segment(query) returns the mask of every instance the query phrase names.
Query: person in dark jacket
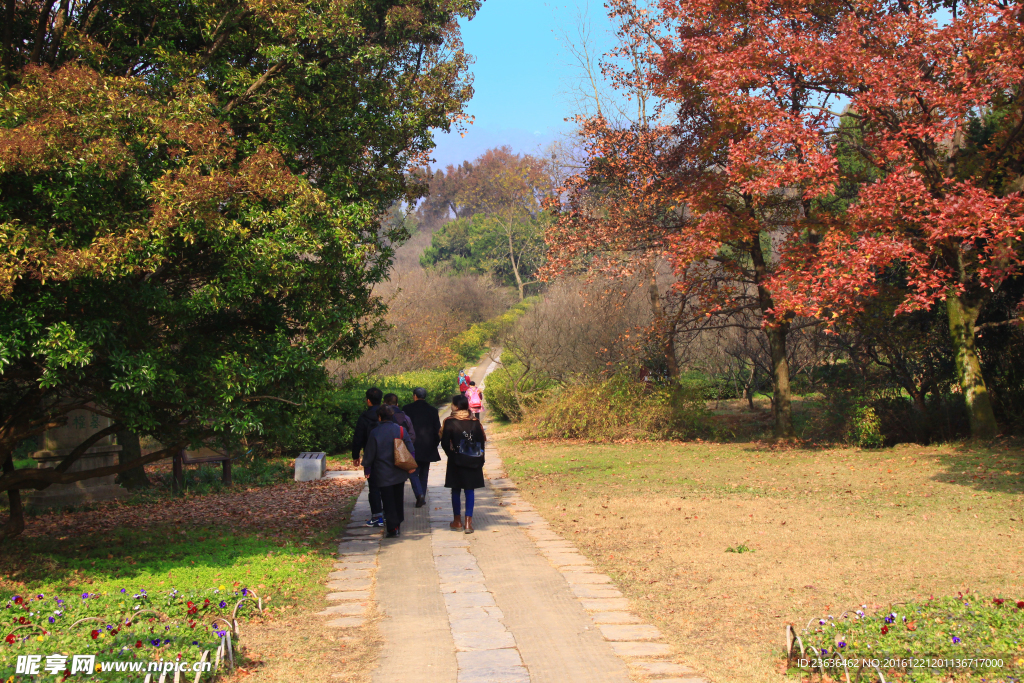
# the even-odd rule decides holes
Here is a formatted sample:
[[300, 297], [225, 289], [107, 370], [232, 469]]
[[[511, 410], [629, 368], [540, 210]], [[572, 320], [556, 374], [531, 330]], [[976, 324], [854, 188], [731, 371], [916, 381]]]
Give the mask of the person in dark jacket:
[[[440, 434], [442, 447], [448, 458], [445, 482], [444, 486], [451, 489], [454, 520], [449, 527], [454, 530], [464, 530], [468, 534], [473, 533], [472, 517], [475, 498], [474, 490], [485, 486], [482, 470], [484, 462], [483, 445], [487, 440], [480, 422], [472, 418], [466, 396], [457, 395], [452, 398], [452, 410], [450, 415], [445, 418]], [[464, 525], [461, 516], [461, 492], [465, 490], [466, 506], [466, 515]], [[466, 457], [465, 453], [478, 449], [479, 457]]]
[[[374, 430], [378, 423], [378, 413], [382, 400], [382, 391], [378, 388], [374, 387], [365, 391], [367, 410], [363, 412], [357, 420], [352, 443], [352, 458], [354, 467], [360, 465], [360, 453], [366, 446], [370, 432]], [[368, 496], [371, 509], [371, 516], [365, 525], [371, 527], [380, 527], [384, 526], [383, 510], [380, 493], [371, 482], [368, 486]]]
[[378, 413], [379, 424], [370, 434], [365, 447], [365, 454], [363, 460], [364, 473], [370, 484], [378, 489], [383, 504], [384, 516], [387, 538], [399, 536], [401, 524], [404, 520], [404, 484], [410, 474], [395, 465], [394, 456], [394, 440], [401, 437], [410, 453], [414, 448], [412, 436], [393, 422], [394, 410], [391, 406], [384, 405], [379, 408]]
[[[391, 406], [395, 412], [392, 421], [404, 429], [412, 438], [415, 446], [417, 436], [417, 432], [411, 420], [405, 412], [398, 408], [398, 395], [391, 393], [383, 395], [383, 405]], [[410, 483], [417, 501], [415, 506], [420, 507], [425, 503], [425, 489], [421, 483], [418, 475], [413, 475], [409, 477]], [[415, 451], [411, 448], [410, 451], [415, 459]]]
[[441, 425], [437, 410], [426, 401], [427, 393], [423, 387], [418, 387], [413, 390], [413, 402], [403, 407], [403, 411], [411, 420], [416, 430], [415, 445], [416, 449], [415, 456], [418, 466], [416, 472], [411, 479], [418, 479], [423, 496], [417, 499], [416, 506], [421, 508], [425, 503], [425, 496], [431, 462], [439, 461], [438, 447], [440, 443], [440, 433]]

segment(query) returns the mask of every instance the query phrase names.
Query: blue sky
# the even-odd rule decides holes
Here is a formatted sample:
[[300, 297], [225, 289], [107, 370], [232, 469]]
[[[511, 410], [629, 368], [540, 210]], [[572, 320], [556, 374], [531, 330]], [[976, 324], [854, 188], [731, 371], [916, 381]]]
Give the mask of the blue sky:
[[433, 154], [439, 167], [474, 159], [487, 149], [505, 144], [522, 153], [535, 153], [572, 126], [562, 120], [575, 114], [569, 91], [578, 72], [573, 59], [560, 40], [562, 32], [576, 30], [578, 12], [587, 12], [592, 25], [592, 37], [598, 50], [604, 52], [614, 43], [601, 0], [571, 0], [485, 0], [475, 19], [462, 24], [465, 49], [477, 60], [473, 66], [475, 95], [466, 108], [475, 118], [475, 123], [469, 126], [464, 139], [457, 133], [436, 135], [437, 147]]

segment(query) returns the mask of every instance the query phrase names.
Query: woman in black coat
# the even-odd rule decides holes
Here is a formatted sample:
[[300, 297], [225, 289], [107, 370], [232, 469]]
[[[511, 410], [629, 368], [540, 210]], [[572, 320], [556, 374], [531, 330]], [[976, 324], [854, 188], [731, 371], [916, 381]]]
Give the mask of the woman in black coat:
[[[448, 458], [445, 482], [444, 486], [451, 489], [454, 520], [449, 527], [454, 530], [465, 530], [466, 534], [473, 533], [472, 517], [475, 498], [474, 490], [485, 486], [483, 473], [485, 434], [480, 422], [472, 417], [469, 411], [468, 400], [465, 396], [457, 395], [452, 398], [452, 412], [444, 421], [441, 430], [441, 446]], [[461, 518], [461, 492], [465, 490], [466, 506], [465, 525]]]
[[394, 456], [394, 440], [401, 437], [409, 451], [413, 452], [413, 440], [408, 430], [403, 430], [392, 421], [394, 410], [392, 406], [384, 405], [377, 411], [379, 425], [370, 432], [365, 448], [363, 460], [364, 473], [370, 484], [380, 490], [383, 507], [387, 537], [399, 536], [400, 525], [404, 520], [404, 485], [410, 474], [395, 465]]

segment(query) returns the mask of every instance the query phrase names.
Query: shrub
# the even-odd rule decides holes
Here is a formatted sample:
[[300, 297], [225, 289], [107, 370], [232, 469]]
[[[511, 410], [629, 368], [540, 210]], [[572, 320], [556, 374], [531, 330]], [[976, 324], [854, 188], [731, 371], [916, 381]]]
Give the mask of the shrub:
[[863, 448], [881, 448], [884, 444], [884, 439], [881, 429], [881, 422], [874, 408], [869, 405], [857, 405], [853, 411], [848, 432], [848, 440], [853, 444]]
[[589, 441], [609, 441], [627, 438], [649, 439], [692, 438], [703, 428], [707, 413], [701, 387], [668, 383], [662, 384], [637, 381], [625, 375], [617, 375], [607, 380], [587, 382], [569, 386], [548, 398], [534, 410], [526, 412], [531, 435], [541, 438], [581, 439]]
[[512, 362], [493, 371], [487, 379], [485, 394], [488, 408], [498, 416], [515, 422], [522, 421], [526, 410], [535, 406], [545, 399], [554, 387], [554, 383], [544, 376], [534, 373], [524, 375], [525, 367], [517, 362]]

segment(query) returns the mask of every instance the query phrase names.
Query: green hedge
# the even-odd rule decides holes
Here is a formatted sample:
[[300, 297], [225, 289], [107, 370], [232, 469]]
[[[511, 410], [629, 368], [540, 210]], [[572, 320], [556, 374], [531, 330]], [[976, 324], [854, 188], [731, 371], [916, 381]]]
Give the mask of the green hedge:
[[351, 379], [343, 386], [326, 393], [318, 403], [305, 406], [295, 413], [291, 423], [275, 441], [274, 446], [288, 454], [296, 454], [303, 451], [323, 451], [329, 454], [349, 452], [356, 422], [360, 414], [366, 410], [365, 393], [368, 388], [376, 386], [384, 393], [398, 394], [400, 406], [413, 401], [412, 389], [422, 386], [427, 390], [427, 400], [438, 405], [446, 403], [457, 389], [456, 385], [459, 369], [449, 369], [417, 371], [382, 377], [362, 376]]
[[480, 358], [489, 342], [496, 341], [500, 334], [507, 329], [533, 305], [538, 301], [540, 297], [530, 297], [517, 304], [501, 315], [486, 321], [475, 324], [465, 331], [455, 337], [450, 343], [449, 348], [465, 362], [474, 363]]

